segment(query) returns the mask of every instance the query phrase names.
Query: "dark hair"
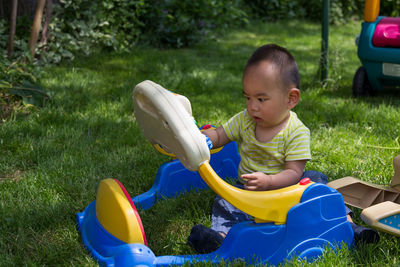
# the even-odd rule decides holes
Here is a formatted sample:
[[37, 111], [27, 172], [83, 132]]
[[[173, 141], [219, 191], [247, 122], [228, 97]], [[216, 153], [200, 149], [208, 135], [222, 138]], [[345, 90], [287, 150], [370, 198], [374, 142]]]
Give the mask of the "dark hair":
[[297, 64], [294, 58], [288, 50], [275, 44], [268, 44], [260, 47], [256, 50], [248, 60], [244, 70], [243, 75], [244, 76], [249, 68], [258, 64], [263, 61], [267, 61], [273, 64], [277, 67], [280, 74], [280, 78], [283, 88], [286, 89], [293, 87], [300, 89], [300, 78], [298, 69]]

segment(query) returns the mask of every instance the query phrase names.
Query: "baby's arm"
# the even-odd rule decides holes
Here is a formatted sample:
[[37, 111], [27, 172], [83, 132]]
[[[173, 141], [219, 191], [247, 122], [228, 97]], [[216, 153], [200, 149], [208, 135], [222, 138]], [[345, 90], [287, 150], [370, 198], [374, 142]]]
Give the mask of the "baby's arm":
[[258, 191], [270, 190], [277, 189], [285, 187], [296, 184], [300, 179], [303, 174], [305, 166], [307, 160], [298, 160], [296, 161], [287, 161], [285, 165], [285, 170], [277, 174], [273, 175], [268, 175], [261, 172], [256, 172], [248, 174], [244, 174], [240, 177], [247, 180], [245, 185], [245, 189], [249, 190]]
[[228, 137], [223, 127], [221, 126], [215, 129], [209, 129], [202, 131], [202, 133], [208, 136], [212, 142], [213, 146], [213, 148], [217, 148], [225, 145], [231, 141]]

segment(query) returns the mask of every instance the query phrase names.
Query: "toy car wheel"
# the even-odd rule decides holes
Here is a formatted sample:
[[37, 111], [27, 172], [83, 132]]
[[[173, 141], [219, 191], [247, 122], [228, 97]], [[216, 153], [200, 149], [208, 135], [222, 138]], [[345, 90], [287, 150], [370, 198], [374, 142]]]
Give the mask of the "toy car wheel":
[[364, 67], [359, 67], [355, 74], [353, 81], [353, 95], [354, 97], [363, 96], [368, 96], [372, 94], [372, 89], [368, 79], [367, 73]]

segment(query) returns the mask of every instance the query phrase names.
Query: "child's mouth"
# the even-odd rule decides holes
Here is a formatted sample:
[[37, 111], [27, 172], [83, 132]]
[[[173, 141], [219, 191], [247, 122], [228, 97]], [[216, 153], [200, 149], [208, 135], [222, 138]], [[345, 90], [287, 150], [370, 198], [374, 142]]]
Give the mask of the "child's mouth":
[[262, 119], [258, 117], [254, 116], [253, 115], [253, 119], [257, 122], [260, 122]]

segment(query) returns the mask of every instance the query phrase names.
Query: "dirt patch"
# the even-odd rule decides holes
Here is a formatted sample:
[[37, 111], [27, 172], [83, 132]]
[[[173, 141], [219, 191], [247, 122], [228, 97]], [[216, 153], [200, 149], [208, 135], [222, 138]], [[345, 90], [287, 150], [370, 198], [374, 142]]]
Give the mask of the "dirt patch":
[[0, 183], [7, 180], [12, 181], [17, 181], [21, 180], [23, 175], [22, 172], [23, 171], [17, 170], [13, 173], [4, 175], [0, 174]]

